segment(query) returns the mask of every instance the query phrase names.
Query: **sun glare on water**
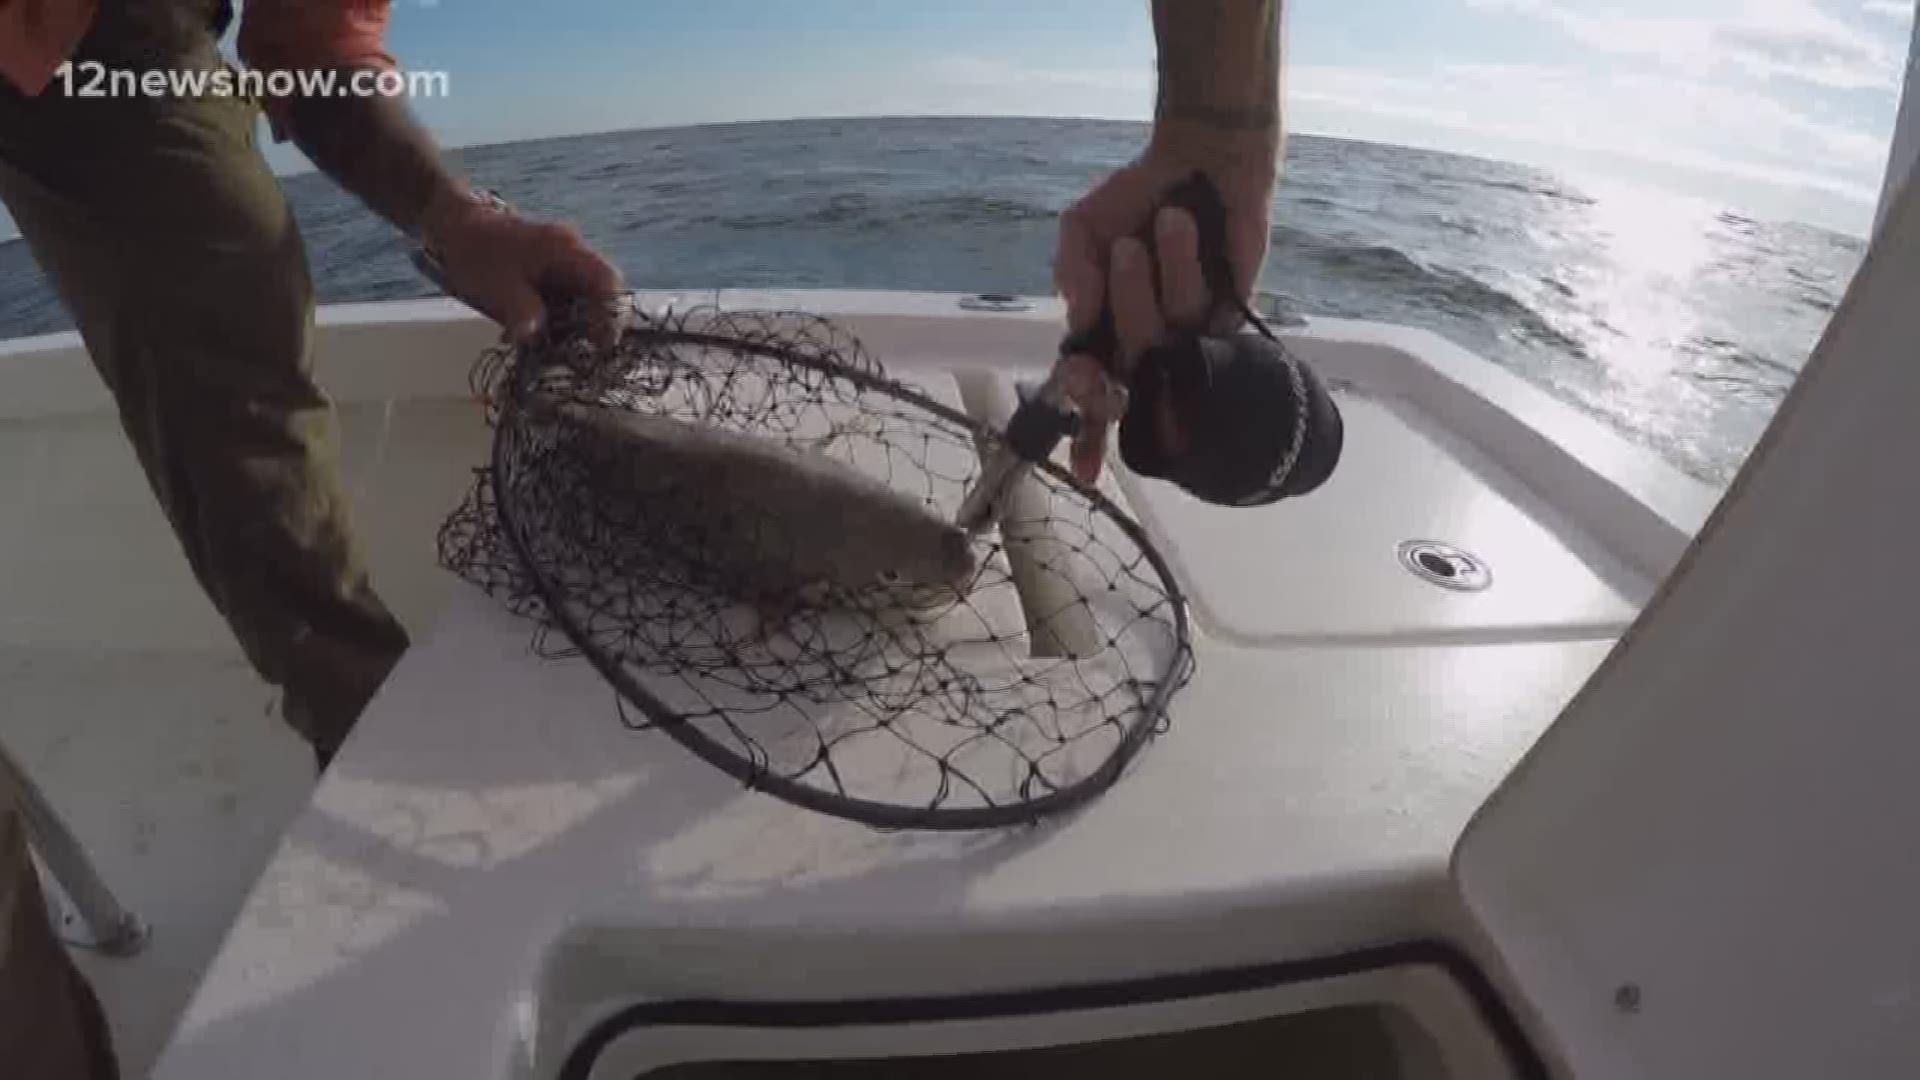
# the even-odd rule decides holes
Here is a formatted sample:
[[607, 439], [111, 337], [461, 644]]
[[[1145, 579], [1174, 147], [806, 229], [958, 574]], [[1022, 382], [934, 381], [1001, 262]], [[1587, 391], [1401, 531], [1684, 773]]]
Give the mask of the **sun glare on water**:
[[1724, 237], [1727, 210], [1710, 202], [1620, 180], [1586, 180], [1578, 186], [1583, 198], [1560, 207], [1543, 225], [1559, 254], [1555, 275], [1565, 289], [1539, 298], [1542, 313], [1584, 353], [1585, 362], [1558, 366], [1554, 380], [1561, 390], [1628, 431], [1649, 435], [1664, 453], [1695, 462], [1721, 461], [1739, 452], [1718, 418], [1726, 407], [1726, 384], [1692, 377], [1704, 344], [1727, 334], [1700, 299], [1721, 284], [1716, 276], [1733, 271]]
[[1616, 375], [1630, 384], [1664, 378], [1676, 364], [1679, 348], [1700, 333], [1697, 305], [1692, 302], [1695, 278], [1707, 271], [1715, 254], [1708, 234], [1718, 210], [1707, 202], [1623, 183], [1604, 186], [1588, 184], [1585, 189], [1596, 201], [1585, 209], [1588, 233], [1609, 258], [1610, 267], [1595, 284], [1589, 313], [1602, 333], [1595, 335]]

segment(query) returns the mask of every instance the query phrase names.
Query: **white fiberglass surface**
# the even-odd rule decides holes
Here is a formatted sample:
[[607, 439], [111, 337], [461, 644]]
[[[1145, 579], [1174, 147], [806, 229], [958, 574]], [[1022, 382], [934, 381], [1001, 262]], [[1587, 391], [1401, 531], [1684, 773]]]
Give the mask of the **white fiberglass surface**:
[[[1496, 638], [1616, 634], [1632, 618], [1635, 606], [1564, 543], [1452, 454], [1381, 402], [1350, 393], [1340, 396], [1347, 437], [1340, 467], [1322, 488], [1301, 498], [1252, 509], [1211, 507], [1166, 484], [1129, 477], [1126, 486], [1134, 505], [1168, 547], [1191, 590], [1203, 630], [1249, 645], [1364, 639], [1416, 640], [1442, 636]], [[1472, 556], [1485, 571], [1486, 587], [1468, 591], [1410, 572], [1399, 556], [1403, 543], [1438, 542]]]

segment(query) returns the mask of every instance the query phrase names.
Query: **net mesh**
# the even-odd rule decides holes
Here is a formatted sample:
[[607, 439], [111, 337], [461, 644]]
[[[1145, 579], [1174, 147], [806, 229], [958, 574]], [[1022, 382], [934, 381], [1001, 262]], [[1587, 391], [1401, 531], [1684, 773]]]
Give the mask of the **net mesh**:
[[545, 656], [586, 658], [616, 687], [624, 723], [659, 728], [740, 781], [806, 807], [886, 827], [967, 828], [1019, 823], [1084, 801], [1110, 785], [1165, 719], [1168, 701], [1192, 671], [1185, 601], [1144, 532], [1107, 496], [1045, 462], [1015, 492], [1001, 526], [973, 541], [974, 574], [958, 593], [892, 581], [810, 576], [823, 551], [898, 541], [860, 534], [858, 504], [781, 505], [781, 492], [753, 483], [677, 482], [670, 469], [649, 469], [646, 444], [614, 440], [556, 407], [563, 402], [679, 421], [767, 440], [807, 461], [813, 454], [881, 482], [948, 523], [1000, 435], [962, 412], [952, 383], [895, 380], [845, 330], [809, 314], [698, 309], [647, 316], [632, 310], [610, 354], [560, 329], [535, 346], [489, 350], [473, 371], [494, 432], [492, 455], [440, 532], [441, 563], [535, 624], [535, 648]]

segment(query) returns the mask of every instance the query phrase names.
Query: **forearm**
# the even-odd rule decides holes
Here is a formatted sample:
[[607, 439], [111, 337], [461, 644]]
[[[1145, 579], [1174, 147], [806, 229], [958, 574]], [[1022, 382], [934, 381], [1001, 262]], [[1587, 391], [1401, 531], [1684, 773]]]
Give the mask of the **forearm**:
[[328, 176], [406, 234], [416, 237], [429, 228], [434, 217], [466, 203], [467, 185], [445, 165], [431, 135], [414, 119], [402, 98], [382, 96], [308, 97], [288, 105], [292, 141]]
[[1153, 0], [1152, 11], [1159, 61], [1159, 80], [1155, 119], [1155, 140], [1239, 147], [1254, 155], [1277, 150], [1283, 135], [1280, 76], [1283, 54], [1283, 0]]

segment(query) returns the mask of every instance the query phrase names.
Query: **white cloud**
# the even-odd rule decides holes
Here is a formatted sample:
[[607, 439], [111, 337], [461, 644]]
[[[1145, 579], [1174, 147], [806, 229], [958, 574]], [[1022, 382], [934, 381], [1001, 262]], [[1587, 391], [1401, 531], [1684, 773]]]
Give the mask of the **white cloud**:
[[1601, 51], [1653, 59], [1675, 67], [1695, 67], [1712, 54], [1715, 29], [1714, 21], [1695, 17], [1641, 16], [1584, 10], [1553, 0], [1467, 0], [1469, 7], [1527, 15], [1548, 21], [1582, 44]]
[[1887, 148], [1883, 138], [1823, 123], [1763, 95], [1702, 80], [1623, 72], [1594, 76], [1580, 70], [1540, 65], [1452, 64], [1416, 74], [1347, 67], [1300, 65], [1290, 70], [1288, 99], [1297, 117], [1318, 107], [1394, 118], [1462, 134], [1687, 168], [1782, 187], [1815, 190], [1856, 203], [1873, 204]]
[[1570, 0], [1466, 0], [1470, 6], [1486, 10], [1511, 12], [1548, 21], [1582, 44], [1603, 52], [1652, 60], [1668, 68], [1700, 76], [1729, 68], [1762, 78], [1788, 80], [1841, 90], [1895, 90], [1900, 82], [1900, 53], [1885, 35], [1856, 27], [1807, 0], [1742, 0], [1721, 14], [1676, 16], [1592, 10], [1589, 4], [1576, 5]]
[[[1884, 135], [1849, 127], [1769, 93], [1767, 85], [1737, 85], [1708, 73], [1621, 64], [1601, 70], [1546, 64], [1439, 63], [1420, 68], [1331, 66], [1295, 62], [1285, 71], [1289, 124], [1299, 130], [1429, 146], [1562, 168], [1591, 167], [1656, 177], [1706, 196], [1745, 201], [1750, 194], [1799, 202], [1818, 195], [1828, 220], [1848, 227], [1872, 211], [1887, 150]], [[887, 103], [895, 111], [940, 114], [1044, 114], [1146, 119], [1150, 113], [1154, 78], [1150, 63], [1124, 68], [1042, 68], [962, 55], [915, 64], [908, 98]]]
[[948, 56], [935, 59], [924, 66], [923, 74], [937, 82], [960, 89], [985, 89], [1028, 92], [1093, 91], [1146, 99], [1150, 103], [1155, 90], [1155, 75], [1152, 70], [1139, 68], [1117, 69], [1040, 69], [1024, 68], [999, 60], [970, 56]]
[[1866, 0], [1861, 7], [1869, 13], [1904, 21], [1910, 19], [1915, 11], [1915, 4], [1909, 0]]
[[1840, 89], [1898, 88], [1902, 59], [1882, 36], [1855, 27], [1806, 0], [1751, 0], [1746, 15], [1724, 24], [1720, 38], [1733, 62], [1757, 74], [1775, 75]]
[[[1138, 64], [1112, 67], [1050, 67], [1026, 66], [967, 53], [916, 60], [885, 96], [884, 110], [903, 115], [1046, 115], [1104, 119], [1146, 120], [1152, 116], [1155, 92], [1155, 75], [1150, 48]], [[865, 112], [876, 110], [870, 89]]]

